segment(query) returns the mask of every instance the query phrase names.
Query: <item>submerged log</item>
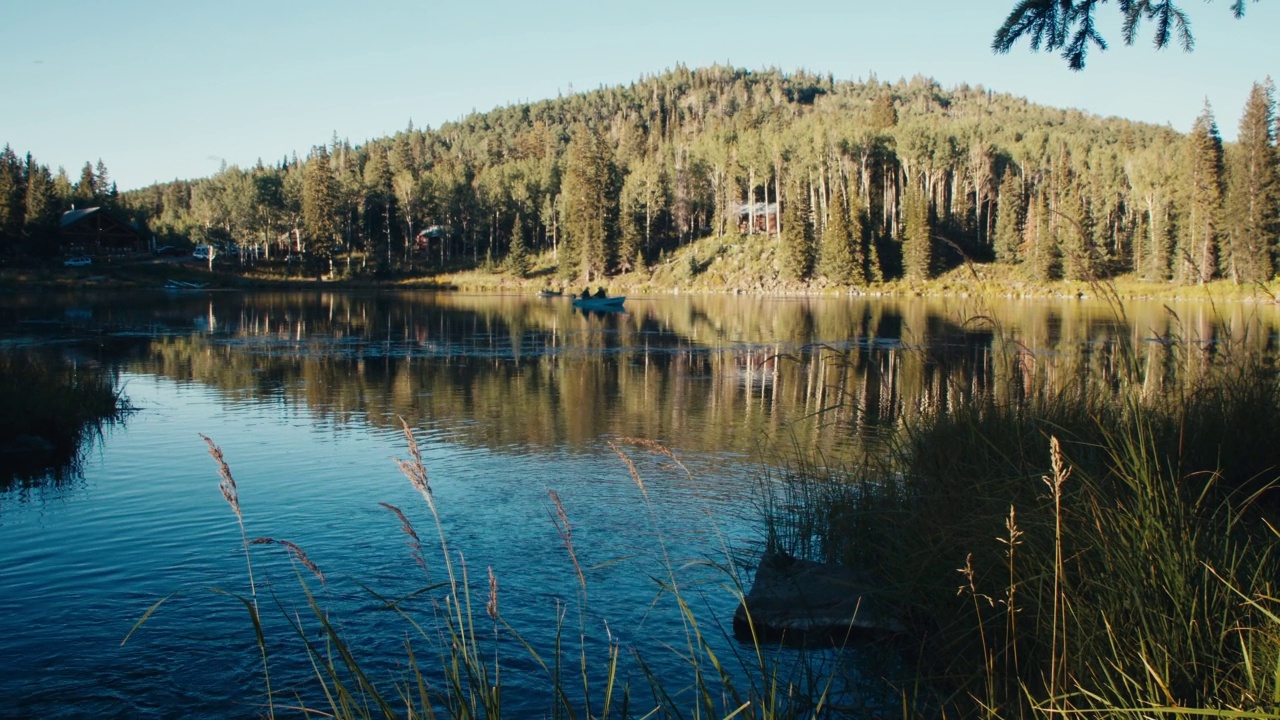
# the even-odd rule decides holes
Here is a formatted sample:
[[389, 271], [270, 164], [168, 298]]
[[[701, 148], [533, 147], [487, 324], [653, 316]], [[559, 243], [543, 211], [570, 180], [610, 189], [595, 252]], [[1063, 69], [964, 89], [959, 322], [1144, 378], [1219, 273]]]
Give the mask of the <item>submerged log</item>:
[[784, 552], [769, 550], [762, 556], [752, 586], [735, 613], [733, 625], [735, 637], [744, 642], [761, 641], [800, 645], [845, 644], [851, 641], [869, 639], [901, 632], [902, 627], [879, 606], [875, 599], [870, 580], [851, 568], [798, 559]]

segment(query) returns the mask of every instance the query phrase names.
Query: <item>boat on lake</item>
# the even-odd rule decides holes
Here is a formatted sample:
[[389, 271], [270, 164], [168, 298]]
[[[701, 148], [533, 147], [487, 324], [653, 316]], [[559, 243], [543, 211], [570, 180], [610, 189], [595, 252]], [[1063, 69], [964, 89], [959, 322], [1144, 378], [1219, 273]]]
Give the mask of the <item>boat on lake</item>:
[[618, 311], [622, 310], [626, 297], [624, 296], [614, 296], [612, 297], [591, 297], [587, 298], [579, 297], [573, 299], [572, 303], [574, 307], [586, 310], [593, 310]]
[[170, 279], [165, 284], [164, 289], [168, 291], [190, 291], [205, 289], [209, 283], [203, 282], [192, 282]]
[[558, 290], [546, 289], [538, 291], [537, 296], [540, 298], [544, 298], [559, 297], [563, 295], [562, 291]]

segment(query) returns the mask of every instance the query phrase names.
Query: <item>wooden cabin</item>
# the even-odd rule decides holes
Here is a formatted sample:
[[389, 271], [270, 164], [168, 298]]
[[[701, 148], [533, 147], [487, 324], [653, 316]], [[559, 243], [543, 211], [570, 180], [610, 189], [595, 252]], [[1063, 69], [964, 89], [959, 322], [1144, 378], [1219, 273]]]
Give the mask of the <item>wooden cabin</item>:
[[778, 206], [776, 202], [771, 203], [757, 202], [740, 205], [738, 212], [738, 218], [739, 232], [743, 234], [760, 233], [774, 233], [778, 231], [779, 225]]
[[62, 251], [65, 255], [109, 256], [144, 253], [148, 251], [148, 241], [140, 230], [100, 206], [71, 210], [63, 214], [59, 221], [59, 238]]

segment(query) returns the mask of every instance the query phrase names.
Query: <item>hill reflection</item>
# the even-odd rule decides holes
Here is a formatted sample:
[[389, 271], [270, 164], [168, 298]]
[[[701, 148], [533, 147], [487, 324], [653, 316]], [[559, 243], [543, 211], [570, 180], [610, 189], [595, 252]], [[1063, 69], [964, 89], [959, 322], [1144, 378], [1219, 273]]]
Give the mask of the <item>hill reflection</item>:
[[[566, 301], [455, 294], [278, 293], [167, 298], [125, 325], [166, 327], [129, 369], [213, 385], [235, 399], [299, 403], [330, 420], [392, 424], [399, 415], [417, 425], [438, 427], [464, 442], [494, 447], [576, 447], [601, 435], [641, 436], [702, 452], [753, 455], [798, 446], [837, 457], [860, 452], [909, 417], [948, 409], [975, 397], [1012, 402], [1039, 388], [1112, 388], [1135, 381], [1156, 393], [1224, 353], [1223, 338], [1231, 338], [1231, 352], [1271, 352], [1275, 319], [1242, 306], [1223, 318], [1202, 307], [1177, 315], [1163, 307], [1131, 308], [1126, 316], [1096, 303], [1005, 303], [997, 307], [965, 308], [954, 303], [876, 299], [834, 300], [711, 297], [634, 300], [623, 314], [581, 314]], [[189, 317], [189, 332], [176, 332], [161, 317]], [[119, 322], [123, 308], [116, 306], [110, 316]]]

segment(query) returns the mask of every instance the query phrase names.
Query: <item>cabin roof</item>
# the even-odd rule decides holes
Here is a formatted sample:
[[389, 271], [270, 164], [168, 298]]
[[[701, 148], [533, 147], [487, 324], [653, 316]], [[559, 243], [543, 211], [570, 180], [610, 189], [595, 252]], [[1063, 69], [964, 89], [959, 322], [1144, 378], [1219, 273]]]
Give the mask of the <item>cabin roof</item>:
[[59, 227], [66, 227], [101, 211], [101, 207], [95, 206], [95, 207], [75, 209], [65, 212], [59, 220]]

